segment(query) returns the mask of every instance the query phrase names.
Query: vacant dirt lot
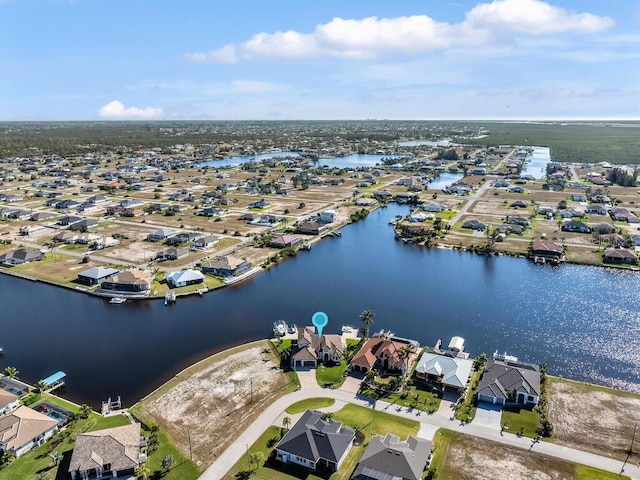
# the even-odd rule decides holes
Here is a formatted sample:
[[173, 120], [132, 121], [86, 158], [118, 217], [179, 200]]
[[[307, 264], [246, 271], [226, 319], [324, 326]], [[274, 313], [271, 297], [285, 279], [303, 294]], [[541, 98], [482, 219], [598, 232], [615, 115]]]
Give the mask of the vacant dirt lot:
[[235, 432], [242, 432], [260, 412], [276, 398], [289, 391], [287, 385], [288, 379], [278, 368], [278, 358], [269, 347], [268, 341], [261, 341], [216, 355], [186, 370], [142, 402], [143, 410], [171, 435], [178, 446], [188, 455], [190, 435], [194, 461], [203, 466], [210, 464], [236, 437]]
[[[626, 458], [626, 452], [630, 445], [635, 421], [640, 421], [640, 396], [632, 394], [578, 383], [553, 379], [549, 393], [549, 417], [554, 426], [556, 441], [560, 443], [622, 460]], [[640, 458], [640, 446], [636, 439], [633, 458], [629, 461], [636, 464]]]
[[502, 480], [507, 478], [511, 480], [570, 480], [574, 478], [575, 465], [519, 449], [464, 435], [458, 433], [450, 445], [441, 474], [437, 478], [445, 480], [476, 480], [481, 478], [487, 480]]

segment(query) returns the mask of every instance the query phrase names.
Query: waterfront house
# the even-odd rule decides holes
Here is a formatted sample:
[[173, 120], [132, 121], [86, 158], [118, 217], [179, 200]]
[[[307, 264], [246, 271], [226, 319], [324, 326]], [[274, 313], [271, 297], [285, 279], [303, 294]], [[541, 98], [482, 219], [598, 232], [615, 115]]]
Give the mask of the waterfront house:
[[432, 442], [409, 434], [406, 441], [401, 441], [398, 436], [390, 434], [383, 435], [376, 435], [372, 437], [357, 466], [351, 477], [352, 480], [420, 480], [423, 474], [430, 456]]
[[171, 247], [161, 251], [156, 254], [155, 259], [161, 261], [172, 260], [176, 260], [187, 256], [189, 252], [189, 248], [183, 248]]
[[27, 452], [32, 448], [42, 445], [58, 430], [58, 422], [50, 417], [25, 406], [19, 406], [18, 408], [8, 413], [0, 418], [0, 450], [12, 454], [17, 458]]
[[319, 222], [324, 223], [333, 223], [337, 221], [338, 219], [338, 215], [336, 210], [325, 210], [320, 212], [319, 221]]
[[100, 266], [96, 266], [98, 267], [93, 267], [78, 273], [77, 280], [79, 282], [90, 286], [95, 285], [101, 284], [104, 280], [111, 276], [115, 275], [121, 271], [117, 269]]
[[163, 241], [171, 238], [175, 236], [176, 232], [174, 230], [166, 228], [162, 228], [151, 233], [147, 236], [147, 240], [152, 242], [159, 241]]
[[415, 376], [420, 379], [434, 383], [440, 382], [444, 389], [450, 389], [457, 392], [460, 389], [465, 389], [467, 385], [473, 364], [472, 360], [455, 356], [443, 355], [426, 352], [420, 357], [415, 372]]
[[607, 263], [625, 264], [636, 265], [638, 261], [637, 255], [631, 250], [624, 248], [620, 248], [610, 247], [605, 250], [603, 256], [603, 261]]
[[537, 405], [540, 391], [540, 375], [539, 366], [517, 361], [516, 357], [500, 356], [494, 354], [494, 358], [488, 360], [481, 380], [478, 387], [478, 400], [495, 404], [505, 405], [510, 404]]
[[531, 256], [554, 260], [560, 260], [564, 255], [564, 247], [556, 242], [551, 240], [534, 239], [531, 251]]
[[419, 347], [419, 343], [415, 341], [396, 338], [389, 333], [380, 332], [379, 334], [369, 339], [353, 358], [351, 362], [351, 368], [358, 371], [365, 372], [374, 368], [378, 370], [383, 370], [398, 371], [402, 373], [409, 371], [416, 359]]
[[68, 470], [72, 480], [83, 480], [93, 478], [134, 478], [140, 465], [146, 461], [146, 455], [143, 451], [147, 441], [140, 434], [140, 423], [133, 424], [85, 433], [78, 434], [75, 443]]
[[300, 223], [297, 229], [297, 232], [303, 234], [317, 235], [327, 228], [328, 226], [312, 219], [311, 221], [305, 221]]
[[438, 203], [432, 202], [431, 203], [427, 203], [421, 206], [421, 210], [434, 213], [439, 213], [445, 210], [446, 210], [446, 206]]
[[298, 338], [292, 342], [291, 365], [294, 369], [301, 367], [315, 367], [321, 362], [327, 362], [340, 363], [345, 349], [342, 336], [333, 334], [325, 334], [320, 337], [316, 332], [315, 327], [307, 326], [298, 330]]
[[200, 283], [203, 283], [205, 278], [201, 272], [194, 270], [188, 269], [182, 271], [167, 273], [165, 277], [166, 282], [172, 287], [177, 288]]
[[277, 235], [272, 238], [268, 244], [270, 247], [279, 248], [293, 247], [302, 243], [304, 241], [299, 237], [295, 237], [297, 236], [286, 234], [281, 235]]
[[0, 387], [0, 416], [5, 414], [19, 407], [19, 397], [13, 393], [10, 392]]
[[314, 470], [322, 468], [335, 471], [339, 469], [352, 446], [355, 435], [355, 431], [349, 427], [345, 427], [339, 422], [330, 419], [324, 420], [322, 412], [307, 410], [302, 416], [285, 435], [276, 447], [276, 459], [284, 463], [293, 463]]
[[148, 291], [150, 288], [152, 277], [150, 272], [139, 270], [126, 270], [105, 279], [102, 284], [102, 289], [116, 292], [129, 293], [139, 293]]
[[18, 249], [0, 256], [0, 264], [11, 266], [20, 265], [31, 262], [35, 261], [39, 261], [45, 258], [45, 254], [39, 251], [35, 250]]
[[567, 222], [562, 225], [562, 231], [581, 233], [590, 233], [591, 229], [588, 225], [580, 221], [572, 220]]
[[243, 274], [251, 270], [252, 266], [252, 263], [244, 259], [228, 255], [217, 257], [214, 261], [202, 264], [201, 268], [203, 272], [208, 274], [225, 277], [226, 278], [235, 277]]

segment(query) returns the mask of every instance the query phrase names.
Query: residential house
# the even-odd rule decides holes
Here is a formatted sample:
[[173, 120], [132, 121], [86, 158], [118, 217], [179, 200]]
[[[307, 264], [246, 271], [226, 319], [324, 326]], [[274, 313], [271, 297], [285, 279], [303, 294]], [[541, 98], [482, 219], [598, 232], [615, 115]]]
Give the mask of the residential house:
[[219, 243], [219, 238], [215, 236], [211, 235], [207, 235], [194, 241], [193, 243], [193, 247], [198, 248], [208, 248], [218, 243]]
[[605, 250], [603, 256], [603, 261], [607, 263], [625, 264], [636, 265], [638, 261], [637, 255], [631, 250], [623, 248], [618, 248], [610, 247]]
[[31, 211], [24, 209], [18, 209], [8, 215], [9, 218], [18, 220], [22, 220], [29, 219], [32, 215]]
[[90, 286], [95, 285], [99, 285], [106, 279], [111, 276], [115, 275], [121, 271], [117, 269], [100, 266], [97, 267], [93, 267], [78, 273], [77, 280], [79, 282]]
[[409, 434], [406, 441], [401, 441], [398, 436], [390, 434], [384, 435], [376, 435], [372, 437], [357, 466], [351, 477], [352, 480], [421, 480], [431, 453], [432, 442]]
[[161, 251], [156, 254], [155, 259], [160, 261], [171, 260], [176, 260], [187, 256], [189, 252], [189, 248], [183, 248], [171, 247]]
[[337, 211], [335, 210], [325, 210], [320, 212], [319, 221], [319, 222], [324, 223], [333, 223], [337, 221], [338, 217]]
[[618, 228], [614, 225], [609, 223], [603, 222], [595, 224], [594, 224], [592, 228], [592, 231], [601, 234], [605, 234], [614, 233], [618, 231]]
[[473, 360], [458, 357], [425, 352], [419, 359], [415, 372], [417, 378], [434, 383], [439, 382], [444, 389], [450, 389], [454, 391], [466, 388], [473, 365]]
[[494, 354], [493, 358], [488, 360], [481, 380], [478, 387], [478, 400], [495, 404], [505, 405], [510, 404], [537, 405], [540, 392], [540, 375], [539, 366], [517, 361], [516, 357], [501, 356]]
[[214, 207], [207, 207], [202, 210], [197, 214], [201, 216], [212, 217], [219, 217], [229, 212], [226, 210]]
[[585, 203], [587, 202], [587, 198], [586, 195], [580, 194], [574, 194], [571, 196], [571, 200], [575, 202]]
[[515, 200], [517, 201], [512, 202], [510, 206], [514, 208], [525, 208], [527, 207], [527, 203], [525, 201], [519, 200]]
[[152, 242], [159, 241], [163, 241], [171, 238], [175, 236], [176, 232], [174, 230], [166, 228], [162, 228], [151, 233], [147, 236], [147, 240]]
[[508, 190], [509, 193], [516, 193], [521, 194], [525, 193], [525, 192], [524, 188], [517, 186], [515, 187], [513, 187]]
[[56, 223], [57, 225], [64, 226], [69, 226], [79, 222], [85, 219], [85, 217], [73, 216], [67, 216], [60, 218]]
[[604, 206], [600, 205], [589, 205], [585, 208], [585, 212], [586, 214], [599, 215], [607, 215], [607, 210]]
[[201, 272], [192, 269], [182, 270], [182, 271], [168, 273], [164, 276], [167, 282], [171, 287], [177, 288], [200, 283], [203, 283], [205, 278]]
[[301, 367], [314, 367], [323, 362], [327, 362], [340, 363], [345, 349], [343, 339], [340, 335], [330, 334], [325, 334], [320, 337], [316, 332], [315, 327], [307, 326], [298, 330], [298, 338], [292, 343], [291, 364], [294, 369]]
[[538, 239], [534, 239], [531, 251], [531, 257], [536, 257], [554, 260], [560, 260], [564, 255], [564, 247], [556, 242], [551, 240]]
[[399, 371], [403, 373], [410, 370], [416, 359], [419, 347], [419, 343], [415, 341], [396, 338], [387, 333], [381, 332], [375, 336], [370, 338], [352, 359], [351, 364], [352, 369], [365, 372], [374, 368], [378, 370], [384, 370]]
[[625, 208], [612, 208], [608, 212], [612, 219], [616, 221], [623, 221], [629, 223], [636, 223], [640, 222], [640, 220], [636, 215]]
[[263, 199], [260, 200], [249, 204], [247, 208], [252, 209], [262, 209], [266, 208], [270, 206], [270, 203], [267, 202]]
[[127, 293], [134, 293], [147, 292], [150, 288], [152, 276], [150, 272], [139, 270], [126, 270], [105, 279], [102, 284], [102, 289], [118, 292]]
[[293, 463], [314, 470], [325, 468], [332, 471], [338, 470], [352, 446], [355, 435], [354, 430], [348, 427], [344, 427], [341, 423], [330, 419], [324, 420], [322, 412], [307, 410], [276, 446], [276, 459], [285, 463]]
[[45, 254], [39, 251], [35, 250], [18, 249], [14, 251], [6, 253], [7, 254], [0, 255], [0, 264], [11, 266], [20, 265], [32, 262], [41, 260], [45, 258]]
[[12, 453], [15, 457], [19, 457], [34, 447], [44, 444], [49, 438], [53, 436], [58, 429], [58, 421], [50, 417], [25, 406], [19, 406], [18, 408], [0, 417], [0, 450], [5, 452]]
[[297, 232], [303, 234], [317, 235], [328, 228], [328, 226], [312, 219], [311, 221], [305, 221], [300, 223], [297, 229]]
[[129, 199], [125, 199], [120, 202], [120, 206], [124, 208], [133, 208], [142, 206], [145, 203], [142, 201], [137, 199], [127, 198]]
[[74, 223], [69, 226], [69, 229], [73, 231], [83, 231], [97, 226], [98, 224], [97, 220], [86, 218]]
[[470, 220], [466, 220], [462, 225], [462, 228], [475, 230], [478, 231], [483, 231], [486, 229], [486, 225], [478, 220], [474, 219], [468, 219]]
[[54, 214], [47, 212], [34, 212], [30, 217], [31, 222], [32, 221], [38, 221], [45, 220], [54, 216]]
[[435, 213], [439, 213], [445, 210], [446, 210], [446, 206], [438, 203], [432, 202], [424, 204], [420, 207], [424, 211]]
[[19, 407], [19, 396], [16, 395], [0, 387], [0, 416], [5, 414]]
[[56, 210], [57, 209], [70, 209], [78, 207], [80, 204], [80, 202], [68, 199], [66, 200], [58, 201], [55, 205]]
[[272, 238], [268, 245], [272, 247], [278, 248], [293, 247], [302, 243], [303, 239], [302, 238], [287, 234], [277, 235]]
[[214, 261], [202, 264], [201, 268], [204, 273], [225, 277], [225, 278], [236, 277], [250, 271], [252, 267], [252, 263], [243, 259], [229, 255], [225, 256], [217, 257]]
[[586, 224], [580, 221], [572, 220], [567, 222], [562, 225], [562, 230], [568, 232], [587, 233], [591, 233], [591, 228]]
[[139, 422], [133, 424], [85, 433], [81, 433], [77, 435], [68, 470], [72, 480], [87, 480], [93, 478], [99, 479], [104, 478], [134, 478], [140, 465], [146, 461], [146, 455], [143, 451], [147, 441], [142, 437]]

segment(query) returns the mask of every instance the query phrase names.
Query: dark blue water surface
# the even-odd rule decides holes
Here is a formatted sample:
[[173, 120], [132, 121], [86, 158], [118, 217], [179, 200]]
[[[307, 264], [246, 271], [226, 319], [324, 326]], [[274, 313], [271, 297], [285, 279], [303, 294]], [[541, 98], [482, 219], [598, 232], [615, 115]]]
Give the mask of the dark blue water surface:
[[373, 212], [366, 220], [344, 228], [342, 238], [326, 238], [309, 252], [303, 252], [237, 286], [222, 289], [201, 297], [181, 298], [173, 307], [165, 307], [161, 300], [111, 305], [103, 300], [61, 288], [0, 275], [0, 344], [7, 354], [0, 361], [0, 370], [9, 365], [16, 366], [25, 380], [34, 382], [60, 369], [68, 374], [66, 396], [73, 400], [97, 405], [109, 396], [122, 395], [124, 404], [131, 404], [193, 362], [224, 348], [270, 335], [273, 321], [281, 318], [299, 325], [308, 324], [314, 311], [325, 310], [330, 320], [326, 331], [338, 332], [342, 324], [358, 325], [358, 314], [368, 308], [375, 312], [373, 330], [386, 329], [432, 346], [440, 337], [446, 341], [453, 335], [463, 336], [472, 355], [500, 350], [525, 360], [548, 363], [551, 373], [640, 392], [640, 274], [625, 271], [570, 265], [554, 268], [515, 258], [479, 256], [469, 253], [423, 248], [395, 241], [388, 220], [407, 209], [395, 205]]

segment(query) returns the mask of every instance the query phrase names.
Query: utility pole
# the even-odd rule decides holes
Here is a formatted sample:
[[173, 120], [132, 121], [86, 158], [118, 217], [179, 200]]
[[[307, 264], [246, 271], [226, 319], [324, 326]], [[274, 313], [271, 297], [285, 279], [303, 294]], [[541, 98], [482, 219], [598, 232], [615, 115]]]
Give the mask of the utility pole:
[[192, 455], [192, 446], [190, 433], [190, 429], [188, 429], [188, 438], [189, 444], [190, 460], [193, 460]]
[[638, 423], [636, 420], [634, 427], [634, 429], [632, 435], [631, 445], [629, 451], [629, 455], [632, 455], [633, 453], [633, 449], [636, 432], [638, 428]]
[[253, 393], [253, 379], [251, 376], [250, 381], [250, 403], [252, 403]]

